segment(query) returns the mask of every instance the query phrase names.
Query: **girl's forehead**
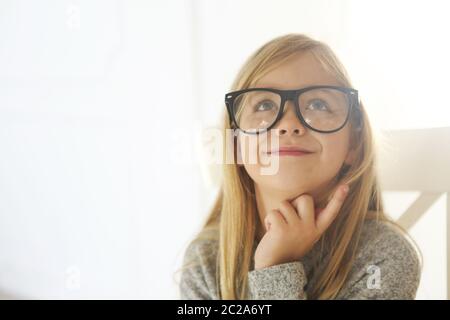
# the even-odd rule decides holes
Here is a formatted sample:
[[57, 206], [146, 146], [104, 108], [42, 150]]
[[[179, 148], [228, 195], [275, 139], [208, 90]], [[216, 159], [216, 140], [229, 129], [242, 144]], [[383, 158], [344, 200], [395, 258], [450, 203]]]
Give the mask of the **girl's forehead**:
[[255, 86], [260, 87], [268, 87], [278, 89], [295, 89], [313, 85], [340, 85], [336, 78], [323, 68], [320, 62], [311, 54], [305, 54], [307, 53], [294, 56], [273, 68], [269, 71], [261, 76], [255, 83]]

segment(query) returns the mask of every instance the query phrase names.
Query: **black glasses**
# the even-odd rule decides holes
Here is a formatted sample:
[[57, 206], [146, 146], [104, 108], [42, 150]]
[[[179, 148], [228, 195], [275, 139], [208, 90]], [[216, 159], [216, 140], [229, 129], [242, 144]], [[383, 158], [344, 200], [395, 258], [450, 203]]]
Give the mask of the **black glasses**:
[[335, 132], [343, 128], [347, 122], [351, 113], [359, 110], [358, 91], [354, 89], [345, 87], [325, 85], [316, 85], [294, 90], [281, 90], [270, 88], [249, 88], [237, 91], [227, 93], [225, 96], [225, 102], [230, 119], [230, 123], [234, 124], [236, 128], [246, 133], [253, 134], [258, 134], [270, 130], [282, 117], [284, 113], [285, 102], [289, 100], [293, 101], [297, 117], [303, 125], [315, 131], [323, 133], [330, 133]]

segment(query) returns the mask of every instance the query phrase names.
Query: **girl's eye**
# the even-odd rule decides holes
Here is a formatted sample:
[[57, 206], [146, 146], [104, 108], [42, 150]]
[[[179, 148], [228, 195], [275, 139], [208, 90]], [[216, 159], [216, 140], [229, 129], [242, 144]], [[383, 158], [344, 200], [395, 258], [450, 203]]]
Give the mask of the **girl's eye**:
[[269, 100], [266, 100], [261, 102], [256, 105], [255, 110], [259, 112], [260, 111], [270, 111], [276, 109], [276, 107], [275, 103]]
[[307, 109], [310, 109], [322, 111], [330, 111], [326, 102], [322, 100], [318, 99], [317, 99], [310, 102]]

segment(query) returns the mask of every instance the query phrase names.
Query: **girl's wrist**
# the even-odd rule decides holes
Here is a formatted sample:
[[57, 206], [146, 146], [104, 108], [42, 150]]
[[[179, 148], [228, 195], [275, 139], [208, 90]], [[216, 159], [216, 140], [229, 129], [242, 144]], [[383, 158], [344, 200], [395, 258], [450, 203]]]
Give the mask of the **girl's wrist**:
[[264, 262], [256, 262], [255, 260], [254, 269], [257, 270], [263, 269], [274, 265], [276, 264], [268, 262], [262, 263]]
[[270, 267], [281, 264], [286, 263], [291, 261], [282, 261], [278, 262], [272, 261], [273, 262], [259, 263], [255, 263], [254, 269], [257, 270], [258, 270]]

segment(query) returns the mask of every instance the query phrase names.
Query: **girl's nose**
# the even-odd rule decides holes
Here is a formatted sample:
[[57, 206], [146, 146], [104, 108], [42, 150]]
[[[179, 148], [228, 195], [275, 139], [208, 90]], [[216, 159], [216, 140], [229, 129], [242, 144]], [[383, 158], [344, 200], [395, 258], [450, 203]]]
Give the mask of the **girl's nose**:
[[291, 101], [286, 101], [286, 104], [284, 108], [284, 112], [281, 119], [280, 119], [278, 124], [273, 128], [279, 130], [279, 135], [301, 135], [305, 133], [306, 129], [300, 121], [297, 116], [295, 112], [295, 107]]

